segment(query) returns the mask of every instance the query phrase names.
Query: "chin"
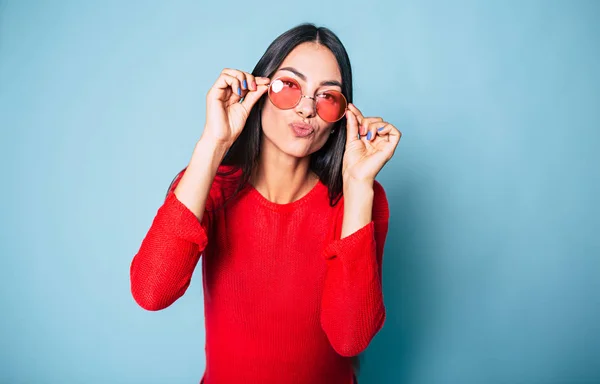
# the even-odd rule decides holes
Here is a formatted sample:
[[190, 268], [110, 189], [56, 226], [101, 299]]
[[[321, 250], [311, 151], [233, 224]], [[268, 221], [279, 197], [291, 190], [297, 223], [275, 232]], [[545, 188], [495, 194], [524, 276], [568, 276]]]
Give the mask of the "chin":
[[302, 158], [307, 156], [313, 153], [311, 142], [306, 141], [302, 142], [289, 141], [278, 148], [280, 148], [287, 154], [298, 158]]

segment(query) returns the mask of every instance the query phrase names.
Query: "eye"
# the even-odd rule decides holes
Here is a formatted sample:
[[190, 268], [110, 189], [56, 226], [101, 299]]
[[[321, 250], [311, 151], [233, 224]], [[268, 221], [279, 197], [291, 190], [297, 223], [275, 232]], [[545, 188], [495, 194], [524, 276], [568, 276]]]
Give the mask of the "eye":
[[294, 80], [287, 78], [280, 78], [272, 82], [270, 86], [273, 92], [278, 93], [285, 89], [286, 90], [294, 90], [299, 89], [298, 86]]
[[317, 96], [325, 101], [332, 102], [336, 102], [337, 100], [336, 94], [327, 92], [323, 92], [325, 93], [318, 94]]
[[297, 88], [298, 87], [296, 83], [292, 81], [284, 79], [283, 78], [282, 82], [285, 87], [293, 88]]

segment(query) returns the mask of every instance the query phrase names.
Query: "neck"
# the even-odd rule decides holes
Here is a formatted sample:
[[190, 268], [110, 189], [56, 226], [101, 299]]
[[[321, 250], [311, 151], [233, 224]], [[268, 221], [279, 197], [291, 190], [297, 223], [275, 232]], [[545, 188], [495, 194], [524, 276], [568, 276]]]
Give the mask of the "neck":
[[275, 148], [268, 149], [263, 144], [261, 151], [259, 162], [252, 172], [250, 179], [250, 184], [269, 201], [279, 204], [285, 204], [290, 203], [299, 199], [305, 195], [315, 186], [319, 179], [317, 175], [309, 169], [310, 160], [310, 156], [299, 158], [286, 154]]

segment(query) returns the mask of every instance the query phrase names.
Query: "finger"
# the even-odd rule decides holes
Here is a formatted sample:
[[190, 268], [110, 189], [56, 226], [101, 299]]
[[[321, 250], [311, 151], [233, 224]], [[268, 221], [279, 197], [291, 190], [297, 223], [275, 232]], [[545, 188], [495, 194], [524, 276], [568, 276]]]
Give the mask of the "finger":
[[262, 84], [258, 84], [260, 85], [256, 85], [257, 89], [248, 91], [245, 96], [241, 103], [248, 112], [249, 113], [252, 108], [261, 97], [266, 93], [268, 89], [268, 85]]
[[384, 120], [380, 117], [364, 117], [360, 127], [361, 136], [366, 135], [368, 130], [370, 129], [369, 126], [375, 122], [381, 122]]
[[[245, 100], [249, 92], [255, 91], [259, 91], [260, 93], [259, 95], [250, 97], [252, 106], [260, 97], [264, 93], [263, 89], [259, 89], [259, 86], [266, 86], [265, 91], [268, 91], [268, 87], [270, 83], [271, 79], [266, 77], [255, 76], [251, 74], [246, 75], [251, 76], [252, 80], [249, 80], [249, 88], [247, 92], [242, 91], [242, 94]], [[243, 105], [247, 107], [249, 105], [245, 104]], [[239, 102], [243, 103], [243, 99]]]
[[[391, 125], [389, 126], [390, 131], [387, 136], [388, 140], [378, 146], [381, 150], [381, 154], [385, 154], [386, 158], [386, 162], [393, 157], [402, 134], [401, 132]], [[377, 146], [377, 142], [372, 145]]]
[[248, 86], [249, 86], [248, 90], [253, 91], [257, 91], [259, 85], [269, 85], [271, 80], [271, 79], [267, 77], [263, 77], [255, 76], [251, 74], [247, 75], [251, 76], [248, 81]]
[[246, 78], [249, 92], [250, 91], [255, 91], [256, 89], [256, 85], [255, 76], [249, 73], [245, 73]]
[[351, 110], [346, 110], [346, 116], [347, 122], [346, 127], [347, 135], [346, 144], [348, 144], [355, 140], [360, 140], [358, 131], [359, 130], [358, 123], [357, 119], [355, 115]]
[[257, 85], [266, 85], [270, 83], [271, 79], [267, 77], [255, 77], [255, 78]]
[[235, 102], [236, 98], [238, 101], [242, 96], [241, 83], [239, 79], [236, 77], [226, 74], [224, 74], [226, 81], [229, 85], [233, 93], [233, 98]]
[[222, 73], [218, 78], [207, 94], [207, 99], [216, 99], [222, 101], [228, 101], [233, 96], [240, 97], [236, 90], [240, 87], [239, 80], [236, 78], [226, 74]]
[[395, 147], [399, 142], [402, 136], [402, 132], [400, 131], [392, 125], [391, 124], [389, 125], [390, 129], [390, 130], [388, 134], [389, 138], [389, 141], [393, 144], [395, 149]]
[[246, 73], [242, 71], [236, 69], [224, 68], [222, 72], [234, 77], [236, 77], [239, 81], [241, 86], [240, 87], [240, 91], [244, 91], [248, 89], [248, 83]]
[[355, 114], [357, 118], [358, 124], [362, 124], [363, 119], [364, 117], [360, 110], [353, 104], [349, 102], [348, 107], [354, 114]]
[[377, 123], [373, 125], [377, 128], [375, 128], [376, 135], [383, 138], [387, 141], [389, 141], [389, 134], [393, 127], [391, 124], [387, 123], [381, 124], [383, 123]]
[[378, 135], [380, 136], [384, 136], [383, 134], [383, 130], [387, 127], [388, 123], [383, 121], [372, 121], [367, 124], [367, 128], [368, 134], [367, 132], [366, 138], [367, 140], [372, 142], [376, 139]]

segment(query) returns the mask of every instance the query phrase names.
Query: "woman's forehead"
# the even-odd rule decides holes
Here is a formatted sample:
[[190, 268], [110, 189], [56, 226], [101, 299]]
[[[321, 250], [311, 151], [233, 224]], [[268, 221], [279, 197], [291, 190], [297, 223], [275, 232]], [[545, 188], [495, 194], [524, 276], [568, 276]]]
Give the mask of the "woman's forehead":
[[290, 52], [279, 67], [278, 72], [282, 73], [293, 74], [305, 81], [319, 83], [325, 81], [337, 81], [341, 83], [341, 75], [337, 61], [334, 55], [328, 48], [311, 43], [305, 43], [298, 46]]

